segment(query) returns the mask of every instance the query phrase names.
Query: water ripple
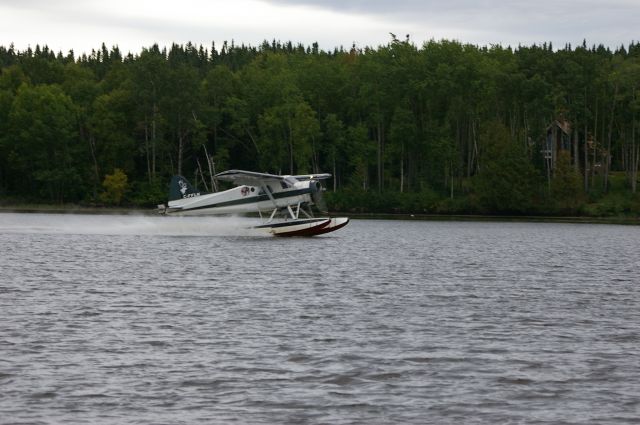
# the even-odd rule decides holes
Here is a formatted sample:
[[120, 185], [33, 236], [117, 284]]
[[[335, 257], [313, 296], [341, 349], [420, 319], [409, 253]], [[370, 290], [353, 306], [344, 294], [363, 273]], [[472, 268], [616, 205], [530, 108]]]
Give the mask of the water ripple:
[[388, 423], [637, 423], [640, 401], [640, 307], [638, 239], [640, 228], [623, 226], [558, 224], [355, 221], [338, 233], [310, 239], [277, 239], [248, 236], [237, 229], [241, 219], [219, 220], [196, 219], [168, 221], [155, 217], [0, 214], [0, 423], [188, 424], [201, 423], [308, 423], [355, 424]]

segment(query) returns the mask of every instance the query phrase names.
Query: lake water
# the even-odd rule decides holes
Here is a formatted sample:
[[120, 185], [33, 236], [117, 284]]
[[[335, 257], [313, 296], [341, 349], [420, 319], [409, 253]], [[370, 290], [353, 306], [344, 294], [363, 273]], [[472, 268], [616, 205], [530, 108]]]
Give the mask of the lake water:
[[0, 424], [46, 424], [227, 424], [546, 423], [639, 423], [640, 410], [640, 227], [581, 224], [354, 220], [342, 230], [321, 237], [284, 239], [252, 236], [243, 230], [246, 218], [198, 218], [110, 215], [1, 214], [0, 221]]

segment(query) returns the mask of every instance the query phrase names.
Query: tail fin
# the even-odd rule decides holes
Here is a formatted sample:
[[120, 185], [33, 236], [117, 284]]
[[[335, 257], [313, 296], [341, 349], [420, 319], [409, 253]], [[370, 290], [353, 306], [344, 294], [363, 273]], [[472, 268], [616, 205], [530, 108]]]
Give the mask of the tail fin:
[[188, 198], [200, 195], [200, 192], [196, 191], [191, 185], [185, 178], [181, 176], [176, 175], [172, 177], [170, 186], [169, 197], [169, 201], [172, 201], [185, 198]]

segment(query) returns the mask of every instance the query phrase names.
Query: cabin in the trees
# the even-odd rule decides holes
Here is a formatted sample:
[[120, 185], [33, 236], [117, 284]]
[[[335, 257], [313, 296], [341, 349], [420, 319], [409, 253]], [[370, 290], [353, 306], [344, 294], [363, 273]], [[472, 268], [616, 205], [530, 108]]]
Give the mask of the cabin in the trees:
[[564, 119], [556, 119], [546, 128], [546, 138], [543, 150], [544, 156], [550, 169], [555, 169], [555, 167], [558, 155], [561, 151], [568, 151], [570, 154], [572, 159], [572, 163], [575, 161], [574, 154], [572, 147], [572, 141], [571, 137], [572, 133], [571, 123]]

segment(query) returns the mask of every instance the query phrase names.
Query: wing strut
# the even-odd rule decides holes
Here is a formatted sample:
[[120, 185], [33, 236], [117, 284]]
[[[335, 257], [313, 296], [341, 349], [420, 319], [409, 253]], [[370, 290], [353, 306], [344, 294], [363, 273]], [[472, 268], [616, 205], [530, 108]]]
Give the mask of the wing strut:
[[299, 203], [298, 205], [298, 209], [295, 215], [290, 205], [287, 206], [288, 211], [291, 216], [292, 219], [298, 219], [299, 211]]
[[274, 208], [274, 209], [270, 216], [268, 221], [266, 222], [269, 223], [273, 220], [273, 219], [275, 215], [276, 214], [278, 209], [276, 208]]
[[272, 194], [267, 185], [263, 184], [261, 187], [265, 193], [266, 193], [276, 209], [278, 208], [278, 206]]

